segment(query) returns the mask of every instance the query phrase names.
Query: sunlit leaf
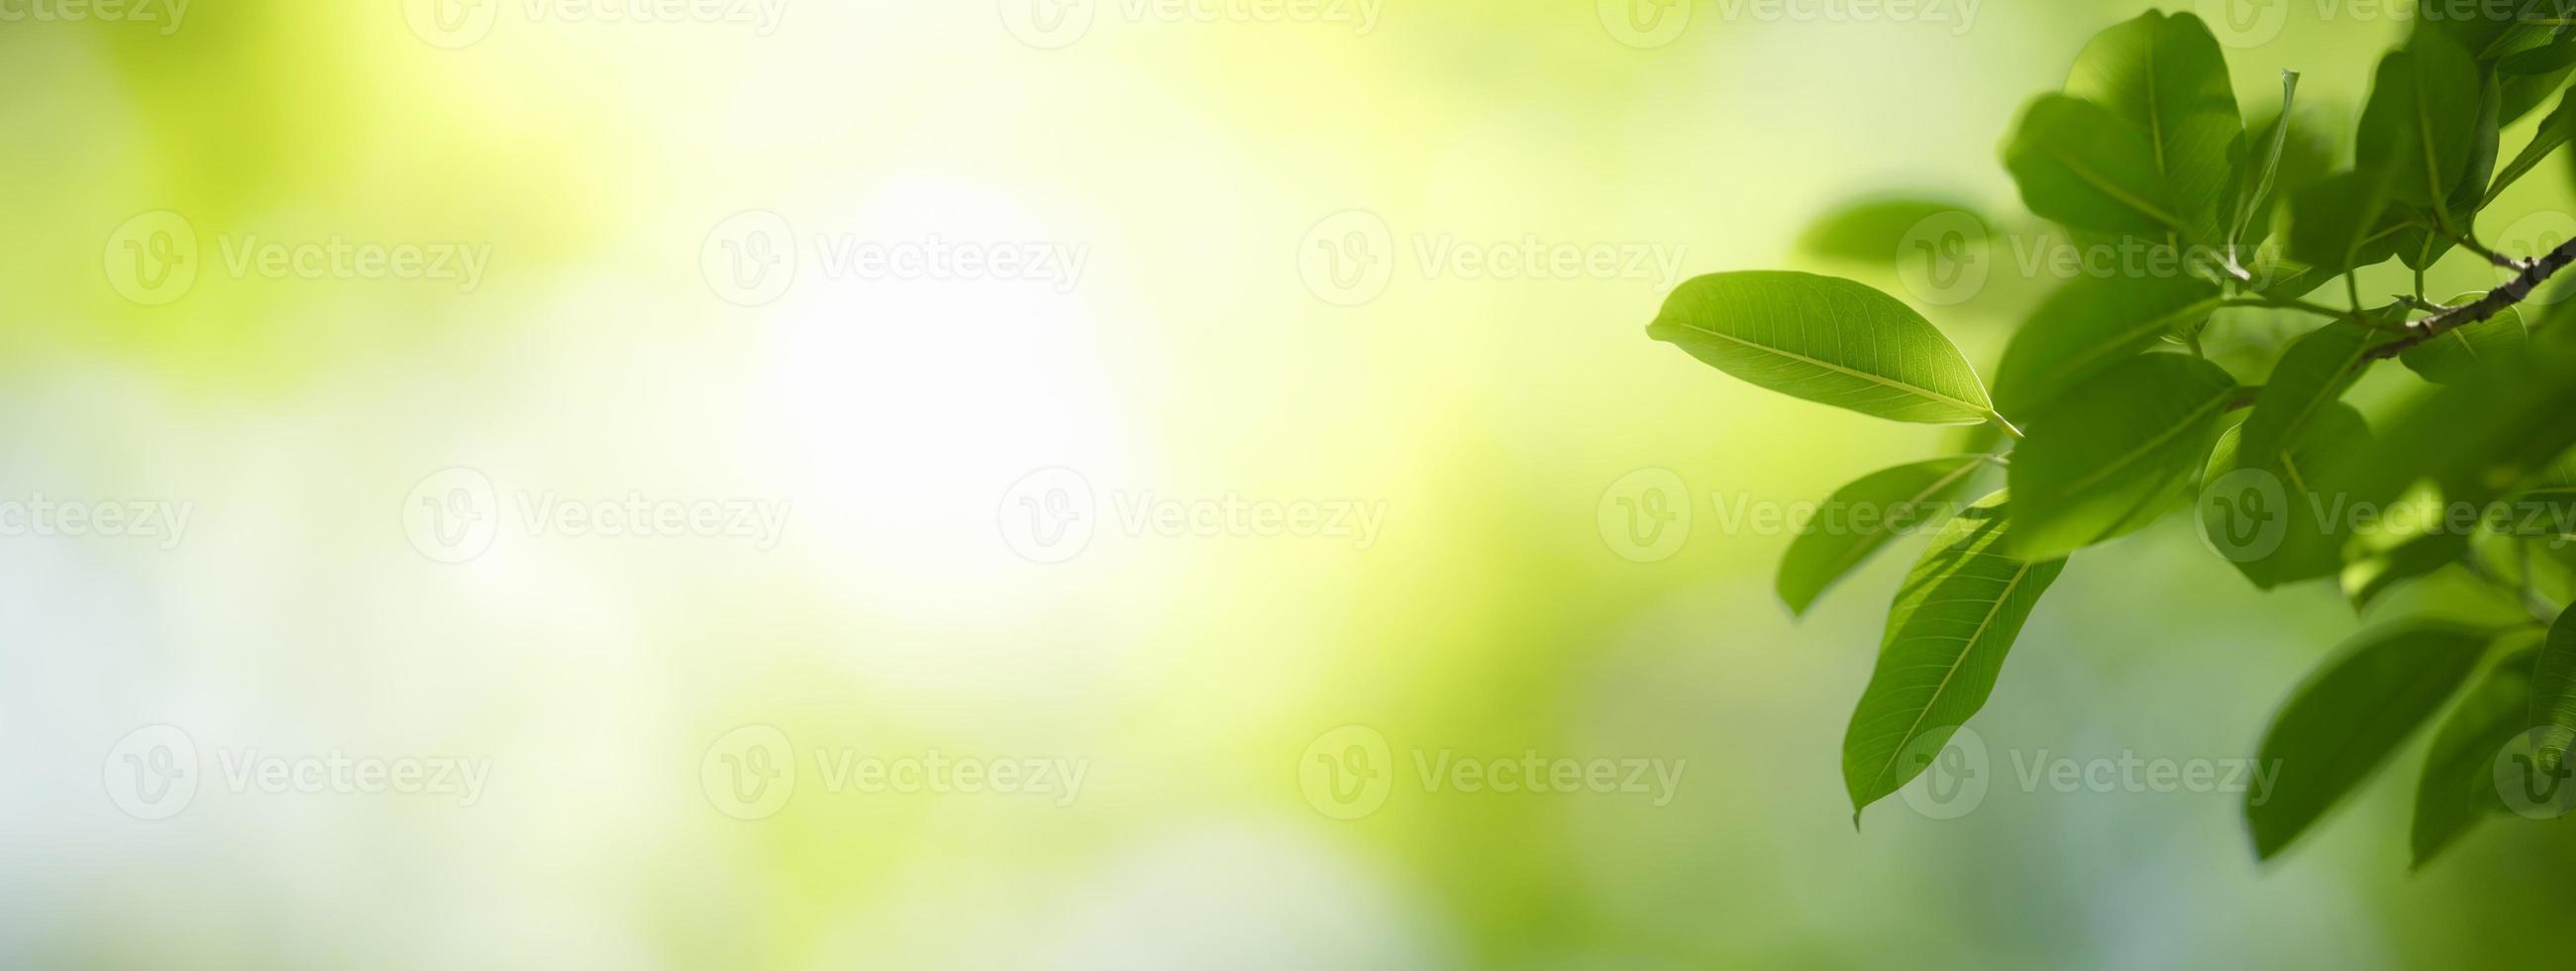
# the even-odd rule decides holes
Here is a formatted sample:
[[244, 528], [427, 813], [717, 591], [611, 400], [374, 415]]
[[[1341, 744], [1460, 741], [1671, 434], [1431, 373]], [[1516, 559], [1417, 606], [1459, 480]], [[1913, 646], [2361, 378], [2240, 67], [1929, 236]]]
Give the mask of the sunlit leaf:
[[2223, 243], [2219, 231], [2234, 214], [2236, 186], [2232, 158], [2243, 135], [2243, 125], [2220, 46], [2199, 18], [2189, 13], [2170, 15], [2152, 11], [2098, 33], [2077, 57], [2066, 82], [2065, 93], [2097, 104], [2144, 132], [2152, 148], [2149, 158], [2167, 189], [2185, 243]]
[[2018, 519], [2012, 550], [2028, 559], [2055, 556], [2138, 529], [2185, 499], [2184, 487], [2201, 468], [2238, 384], [2226, 371], [2206, 361], [2180, 354], [2150, 354], [2123, 361], [2086, 382], [2084, 393], [2060, 399], [2055, 408], [2029, 421], [2026, 440], [2014, 451], [2008, 474]]
[[1750, 271], [1702, 276], [1684, 283], [1669, 298], [1647, 332], [1740, 379], [1782, 393], [1893, 420], [1937, 424], [1963, 424], [1985, 420], [1992, 410], [1987, 394], [1973, 368], [1948, 339], [1907, 305], [1865, 285], [1837, 278], [1782, 271]]
[[2206, 319], [2221, 301], [2217, 285], [2186, 276], [2117, 275], [2104, 277], [2082, 276], [2066, 283], [2044, 300], [2015, 334], [1996, 372], [1993, 396], [1998, 408], [2009, 416], [2044, 403], [2104, 369], [2153, 345], [2158, 337]]
[[1998, 491], [1947, 522], [1907, 578], [1896, 599], [1876, 666], [1849, 723], [1843, 750], [1843, 775], [1855, 812], [1903, 786], [1925, 767], [1915, 756], [1934, 751], [1986, 702], [1995, 684], [2006, 655], [2042, 593], [2062, 571], [2065, 560], [2026, 561], [2003, 554], [2001, 546], [2012, 528], [2006, 494]]
[[1909, 463], [1869, 474], [1835, 491], [1820, 507], [1817, 517], [1790, 543], [1776, 581], [1777, 592], [1794, 614], [1803, 614], [1818, 596], [1894, 539], [1938, 520], [1974, 480], [1974, 474], [1994, 460], [1988, 455], [1962, 455]]
[[2054, 93], [2040, 97], [2028, 107], [2004, 152], [2004, 163], [2016, 179], [2025, 205], [2034, 213], [2074, 229], [2142, 237], [2155, 240], [2207, 238], [2214, 224], [2191, 215], [2154, 161], [2155, 146], [2148, 133], [2093, 102]]

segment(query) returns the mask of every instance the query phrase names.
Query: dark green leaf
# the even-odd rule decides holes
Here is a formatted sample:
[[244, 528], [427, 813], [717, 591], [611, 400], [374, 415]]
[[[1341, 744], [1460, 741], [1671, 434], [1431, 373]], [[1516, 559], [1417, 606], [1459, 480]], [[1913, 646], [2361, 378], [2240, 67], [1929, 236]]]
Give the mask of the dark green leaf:
[[1673, 343], [1706, 363], [1750, 383], [1790, 395], [1893, 420], [1937, 424], [1965, 424], [1984, 420], [1992, 412], [1988, 397], [1973, 368], [1945, 336], [1905, 304], [1865, 285], [1842, 279], [1795, 272], [1753, 271], [1700, 276], [1677, 287], [1648, 331], [1651, 337]]
[[1777, 576], [1776, 591], [1794, 614], [1803, 614], [1819, 595], [1895, 538], [1937, 520], [1974, 480], [1974, 474], [1993, 459], [1988, 455], [1964, 455], [1914, 462], [1875, 472], [1846, 485], [1827, 498], [1805, 530], [1791, 542]]
[[2125, 360], [2087, 382], [2083, 393], [2066, 397], [2030, 423], [2025, 441], [2014, 451], [2008, 474], [2018, 520], [2013, 551], [2027, 559], [2055, 556], [2138, 529], [2186, 498], [2184, 489], [2207, 456], [2237, 384], [2226, 371], [2206, 361], [2180, 354], [2150, 354]]
[[2524, 730], [2531, 697], [2532, 652], [2519, 652], [2495, 664], [2457, 704], [2435, 732], [2417, 788], [2411, 836], [2413, 867], [2422, 868], [2483, 818], [2511, 810], [2496, 794], [2493, 766], [2496, 754]]
[[2065, 567], [2062, 559], [2028, 562], [2005, 555], [2000, 548], [2011, 528], [2005, 493], [1999, 492], [1977, 502], [1947, 523], [1910, 573], [1895, 602], [1875, 670], [1851, 718], [1844, 743], [1843, 774], [1855, 811], [1897, 790], [1924, 768], [1908, 754], [1938, 749], [1990, 697], [2006, 655], [2038, 599]]
[[2240, 451], [2245, 424], [2228, 430], [2213, 451], [2198, 509], [2204, 541], [2259, 588], [2267, 589], [2289, 583], [2335, 575], [2343, 566], [2341, 552], [2347, 531], [2338, 488], [2317, 478], [2316, 471], [2325, 457], [2368, 446], [2370, 431], [2362, 416], [2349, 405], [2329, 401], [2285, 440], [2286, 445], [2263, 454]]
[[2419, 30], [2407, 48], [2384, 56], [2358, 127], [2359, 170], [2386, 175], [2391, 200], [2423, 207], [2444, 204], [2461, 181], [2476, 141], [2482, 107], [2480, 74], [2471, 58], [2446, 33]]
[[2542, 768], [2554, 769], [2562, 765], [2571, 744], [2576, 744], [2576, 611], [2562, 612], [2549, 629], [2533, 670], [2530, 702], [2522, 727], [2542, 729], [2534, 752]]
[[[2406, 350], [2400, 357], [2404, 365], [2431, 382], [2446, 384], [2482, 380], [2492, 375], [2497, 368], [2527, 355], [2526, 331], [2518, 310], [2507, 308], [2487, 320], [2452, 329], [2433, 339]], [[2483, 294], [2471, 293], [2455, 296], [2451, 302], [2457, 304], [2475, 300]]]
[[2290, 844], [2383, 764], [2416, 728], [2435, 714], [2476, 667], [2489, 637], [2486, 631], [2429, 621], [2366, 631], [2349, 642], [2299, 686], [2272, 721], [2260, 747], [2260, 765], [2277, 772], [2277, 783], [2269, 792], [2249, 791], [2245, 811], [2257, 855], [2268, 860]]
[[[2531, 139], [2512, 161], [2499, 171], [2480, 202], [2481, 208], [2495, 199], [2554, 151], [2576, 136], [2576, 92], [2563, 97], [2556, 108], [2540, 122]], [[2576, 45], [2567, 45], [2566, 50], [2576, 53]]]
[[2334, 404], [2359, 376], [2358, 366], [2371, 348], [2384, 341], [2382, 333], [2355, 323], [2330, 323], [2300, 338], [2289, 346], [2256, 396], [2244, 428], [2248, 454], [2272, 454], [2278, 452], [2310, 419]]
[[2387, 209], [2383, 172], [2348, 171], [2325, 177], [2292, 192], [2289, 249], [2291, 257], [2334, 275], [2344, 270], [2375, 265], [2393, 256], [2396, 231], [2384, 225]]

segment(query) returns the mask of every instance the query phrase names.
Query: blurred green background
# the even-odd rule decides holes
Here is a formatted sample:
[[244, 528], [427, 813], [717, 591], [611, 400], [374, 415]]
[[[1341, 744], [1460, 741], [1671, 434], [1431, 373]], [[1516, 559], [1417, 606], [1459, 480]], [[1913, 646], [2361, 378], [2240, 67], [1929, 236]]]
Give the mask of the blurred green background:
[[[2278, 698], [2359, 620], [2322, 585], [2257, 595], [2178, 522], [2077, 557], [2032, 620], [1976, 730], [1995, 760], [1994, 789], [1957, 819], [1885, 801], [1853, 828], [1837, 752], [1908, 543], [1793, 623], [1769, 589], [1786, 533], [1726, 524], [1727, 507], [1816, 500], [1859, 473], [1941, 450], [1954, 432], [1890, 424], [1753, 390], [1641, 335], [1677, 272], [1799, 267], [1900, 287], [1892, 267], [1813, 256], [1795, 245], [1813, 217], [1874, 193], [1932, 194], [2026, 227], [1994, 148], [2027, 98], [2058, 86], [2084, 38], [2149, 4], [1950, 0], [1903, 15], [1837, 3], [1031, 2], [720, 4], [233, 0], [74, 18], [0, 0], [0, 127], [1, 498], [189, 508], [183, 534], [0, 537], [1, 964], [32, 967], [1066, 968], [2435, 967], [2561, 959], [2576, 848], [2560, 825], [2489, 825], [2432, 868], [2407, 873], [2404, 831], [2419, 748], [2286, 860], [2255, 865], [2230, 792], [2063, 791], [2019, 784], [2014, 759], [2244, 759]], [[2249, 117], [2273, 110], [2282, 67], [2348, 120], [2405, 4], [2210, 1]], [[832, 760], [927, 757], [1081, 765], [1075, 793], [869, 791], [828, 773]], [[793, 509], [780, 531], [605, 536], [527, 518], [550, 498]], [[488, 765], [479, 794], [261, 787], [240, 765], [331, 756]], [[1676, 785], [1475, 792], [1424, 763], [1642, 760]], [[485, 255], [476, 280], [344, 265], [271, 274], [242, 254], [331, 243]], [[2000, 242], [1987, 294], [1927, 314], [1987, 365], [2028, 301]], [[2554, 162], [2486, 217], [2567, 229], [2568, 179]], [[935, 245], [1081, 253], [1079, 275], [975, 270]], [[137, 254], [191, 255], [134, 218], [172, 212], [193, 240], [192, 282], [136, 285]], [[1227, 502], [1382, 516], [1370, 532], [1227, 518]], [[835, 270], [841, 245], [911, 252], [942, 274]], [[489, 543], [437, 531], [455, 483]], [[195, 787], [179, 806], [144, 799], [137, 765]], [[2435, 286], [2490, 286], [2488, 269], [2453, 258]], [[786, 742], [765, 764], [736, 749], [746, 725]], [[1676, 486], [1684, 508], [1631, 506], [1639, 483]], [[1161, 529], [1135, 511], [1171, 506], [1213, 518]]]

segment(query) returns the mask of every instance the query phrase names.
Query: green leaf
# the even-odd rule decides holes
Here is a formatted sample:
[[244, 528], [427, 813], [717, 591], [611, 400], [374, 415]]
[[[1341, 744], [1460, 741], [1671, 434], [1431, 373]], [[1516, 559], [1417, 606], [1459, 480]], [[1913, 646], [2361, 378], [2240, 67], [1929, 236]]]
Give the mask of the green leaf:
[[2281, 108], [2267, 128], [2258, 129], [2262, 134], [2260, 159], [2255, 165], [2255, 178], [2247, 184], [2249, 188], [2242, 195], [2227, 236], [2231, 253], [2239, 241], [2247, 238], [2247, 231], [2271, 200], [2292, 127], [2296, 91], [2299, 75], [2296, 71], [2282, 70], [2283, 91]]
[[1886, 267], [1905, 254], [1899, 252], [1909, 234], [1931, 219], [1946, 217], [1966, 217], [1956, 222], [1988, 226], [1992, 223], [1965, 206], [1929, 197], [1899, 196], [1860, 200], [1840, 206], [1809, 224], [1796, 243], [1802, 251], [1819, 256]]
[[1855, 812], [1903, 786], [1925, 767], [1914, 754], [1937, 750], [1990, 697], [2005, 657], [2041, 594], [2061, 574], [2065, 560], [2025, 561], [2004, 554], [2000, 547], [2012, 529], [2004, 491], [1982, 499], [1948, 522], [1912, 570], [1896, 598], [1875, 670], [1852, 716], [1844, 742], [1843, 774]]
[[2243, 135], [2243, 124], [2220, 46], [2200, 18], [2188, 13], [2169, 16], [2152, 11], [2098, 33], [2079, 55], [2070, 72], [2064, 92], [2101, 106], [2143, 132], [2153, 149], [2150, 157], [2183, 224], [2177, 228], [2187, 243], [2221, 243], [2219, 230], [2232, 214], [2236, 189], [2233, 155]]
[[[2445, 385], [2480, 380], [2491, 376], [2496, 369], [2527, 354], [2527, 334], [2519, 312], [2510, 306], [2490, 319], [2455, 328], [2401, 353], [2401, 363], [2429, 381]], [[2452, 304], [2464, 303], [2484, 296], [2477, 292], [2454, 296]]]
[[2276, 454], [2315, 416], [2331, 407], [2359, 377], [2358, 367], [2370, 349], [2385, 340], [2380, 332], [2357, 324], [2340, 322], [2327, 324], [2297, 339], [2286, 349], [2256, 396], [2243, 430], [2248, 454]]
[[2482, 109], [2480, 71], [2455, 40], [2440, 31], [2417, 31], [2406, 49], [2386, 55], [2379, 64], [2372, 92], [2359, 123], [2358, 148], [2360, 170], [2386, 174], [2392, 200], [2423, 207], [2442, 205], [2461, 182], [2476, 140]]
[[2500, 366], [2488, 380], [2438, 386], [2399, 405], [2370, 448], [2334, 458], [2330, 477], [2346, 486], [2354, 502], [2383, 507], [2428, 482], [2446, 503], [2482, 506], [2532, 477], [2576, 444], [2576, 391], [2576, 336], [2561, 329], [2543, 329], [2529, 336], [2529, 352]]
[[2493, 766], [2496, 754], [2524, 730], [2531, 699], [2532, 652], [2522, 651], [2496, 663], [2455, 706], [2434, 734], [2417, 788], [2411, 834], [2412, 865], [2420, 870], [2482, 819], [2511, 810], [2496, 794]]
[[2549, 629], [2533, 668], [2530, 702], [2522, 727], [2543, 730], [2534, 751], [2541, 768], [2553, 770], [2562, 765], [2571, 744], [2576, 744], [2576, 611], [2563, 611]]
[[2179, 354], [2149, 354], [2124, 360], [2088, 382], [2083, 393], [2066, 398], [2028, 424], [2027, 437], [2013, 453], [2008, 475], [2019, 521], [2012, 548], [2017, 555], [2034, 559], [2055, 556], [2141, 528], [2185, 498], [2182, 489], [2203, 464], [2237, 384], [2226, 371], [2204, 360]]
[[2175, 234], [2187, 239], [2207, 236], [2209, 224], [2197, 221], [2183, 206], [2155, 163], [2156, 146], [2147, 133], [2095, 103], [2052, 93], [2032, 102], [2004, 150], [2004, 164], [2016, 179], [2025, 205], [2034, 213], [2076, 230], [2163, 239]]
[[1752, 271], [1706, 275], [1686, 282], [1670, 296], [1648, 333], [1735, 377], [1775, 391], [1892, 420], [1934, 424], [1964, 424], [1986, 420], [1992, 411], [1988, 396], [1971, 365], [1945, 336], [1905, 304], [1868, 286], [1842, 279], [1785, 271]]
[[2385, 762], [2415, 729], [2439, 710], [2478, 664], [2488, 639], [2487, 631], [2435, 622], [2418, 622], [2366, 631], [2348, 642], [2299, 686], [2271, 722], [2260, 747], [2260, 765], [2278, 773], [2271, 791], [2249, 790], [2245, 811], [2257, 856], [2268, 859], [2287, 847]]
[[[2557, 107], [2539, 123], [2531, 139], [2520, 153], [2498, 173], [2480, 201], [2480, 208], [2491, 203], [2509, 187], [2545, 159], [2549, 154], [2576, 137], [2576, 91], [2561, 98]], [[2565, 49], [2576, 54], [2576, 45], [2569, 45]]]
[[2017, 415], [2043, 404], [2109, 366], [2152, 346], [2159, 337], [2206, 319], [2222, 300], [2217, 285], [2186, 276], [2086, 276], [2072, 279], [2048, 296], [2014, 335], [1996, 372], [1993, 397], [1999, 410]]
[[1909, 463], [1869, 474], [1837, 490], [1823, 502], [1815, 519], [1790, 543], [1776, 581], [1777, 592], [1794, 614], [1803, 614], [1819, 595], [1894, 539], [1939, 519], [1993, 457], [1986, 455], [1962, 455]]
[[2330, 401], [2270, 453], [2243, 452], [2240, 447], [2247, 425], [2229, 428], [2213, 451], [2198, 509], [2204, 541], [2260, 589], [2336, 575], [2343, 566], [2341, 552], [2347, 531], [2338, 488], [2316, 477], [2325, 457], [2368, 446], [2371, 431], [2358, 411], [2343, 403]]

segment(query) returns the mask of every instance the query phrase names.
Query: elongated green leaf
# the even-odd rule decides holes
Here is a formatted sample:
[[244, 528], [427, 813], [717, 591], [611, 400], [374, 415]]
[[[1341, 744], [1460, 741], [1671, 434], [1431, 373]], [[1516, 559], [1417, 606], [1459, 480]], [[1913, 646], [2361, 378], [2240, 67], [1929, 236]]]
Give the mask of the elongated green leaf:
[[1962, 455], [1910, 463], [1872, 473], [1841, 488], [1827, 498], [1805, 531], [1791, 541], [1777, 577], [1776, 591], [1794, 614], [1803, 614], [1818, 596], [1892, 540], [1937, 520], [1973, 481], [1974, 474], [1994, 460], [1988, 455]]
[[2500, 151], [2500, 128], [2503, 92], [2500, 84], [2491, 71], [2482, 71], [2477, 113], [2471, 126], [2466, 158], [2459, 178], [2452, 186], [2444, 204], [2446, 213], [2456, 214], [2456, 221], [2462, 224], [2471, 222], [2491, 180]]
[[2014, 451], [2008, 475], [2018, 520], [2012, 552], [2031, 560], [2055, 556], [2138, 529], [2187, 498], [2183, 489], [2207, 457], [2237, 383], [2226, 371], [2206, 361], [2180, 354], [2148, 354], [2121, 362], [2089, 381], [2081, 394], [2068, 396], [2029, 424], [2026, 440]]
[[2029, 563], [2003, 554], [2000, 547], [2012, 528], [2006, 493], [2000, 491], [1976, 503], [1948, 522], [1910, 573], [1892, 608], [1879, 659], [1852, 717], [1844, 741], [1843, 774], [1855, 812], [1901, 787], [1924, 768], [1907, 754], [1937, 749], [1990, 697], [2006, 655], [2039, 598], [2065, 567], [2062, 558]]
[[2477, 684], [2456, 704], [2435, 733], [2417, 788], [2411, 834], [2412, 866], [2421, 869], [2482, 819], [2511, 811], [2496, 793], [2493, 765], [2497, 754], [2524, 730], [2531, 699], [2532, 651], [2520, 651], [2491, 666]]
[[2170, 16], [2153, 11], [2098, 33], [2079, 55], [2065, 85], [2066, 94], [2098, 104], [2144, 133], [2153, 149], [2150, 159], [2170, 195], [2185, 243], [2218, 243], [2235, 201], [2235, 170], [2232, 159], [2243, 136], [2243, 125], [2220, 46], [2199, 18], [2187, 12]]
[[[2518, 310], [2509, 307], [2489, 319], [2453, 329], [2429, 341], [2406, 350], [2400, 356], [2401, 363], [2429, 381], [2446, 385], [2485, 379], [2527, 353], [2527, 334]], [[2450, 302], [2456, 304], [2475, 300], [2483, 294], [2472, 293], [2455, 296]]]
[[2203, 225], [2188, 215], [2155, 163], [2155, 146], [2148, 134], [2097, 104], [2067, 95], [2043, 95], [2030, 105], [2004, 151], [2004, 164], [2016, 179], [2025, 205], [2034, 213], [2075, 230], [2127, 235], [2160, 240], [2175, 236], [2190, 240], [2206, 233]]
[[2476, 140], [2482, 110], [2480, 72], [2458, 42], [2440, 31], [2417, 31], [2406, 49], [2385, 55], [2376, 72], [2373, 89], [2359, 122], [2359, 170], [2387, 175], [2389, 196], [2396, 201], [2424, 207], [2443, 205], [2461, 182]]
[[2220, 304], [2220, 291], [2215, 284], [2185, 276], [2083, 276], [2070, 281], [2048, 296], [2014, 335], [1995, 374], [1994, 400], [2007, 415], [2028, 412], [2104, 369], [2153, 345], [2159, 337], [2205, 320]]
[[1893, 420], [1935, 424], [1963, 424], [1983, 421], [1992, 411], [1987, 395], [1973, 368], [1945, 336], [1905, 304], [1865, 285], [1842, 279], [1795, 272], [1753, 271], [1702, 276], [1684, 283], [1670, 297], [1647, 332], [1740, 379], [1782, 393]]
[[2384, 506], [2430, 482], [2444, 502], [2480, 507], [2528, 480], [2576, 444], [2576, 379], [2576, 334], [2555, 328], [2534, 331], [2528, 340], [2529, 352], [2500, 366], [2490, 379], [2436, 387], [2399, 405], [2369, 449], [2333, 458], [2332, 478], [2346, 485], [2354, 502]]
[[2339, 488], [2316, 475], [2325, 457], [2368, 446], [2371, 431], [2358, 411], [2340, 402], [2330, 402], [2268, 454], [2241, 451], [2244, 424], [2228, 429], [2213, 452], [2198, 508], [2204, 541], [2259, 588], [2268, 589], [2285, 584], [2336, 575], [2343, 565], [2341, 551], [2350, 529]]
[[[2512, 161], [2499, 171], [2481, 199], [2480, 207], [2490, 204], [2508, 188], [2540, 163], [2550, 154], [2576, 136], [2576, 91], [2562, 97], [2556, 108], [2540, 122], [2531, 139]], [[2576, 43], [2562, 48], [2576, 56]]]
[[2252, 158], [2253, 178], [2242, 183], [2248, 188], [2241, 195], [2227, 237], [2232, 253], [2239, 242], [2248, 238], [2248, 231], [2270, 203], [2293, 126], [2298, 72], [2283, 70], [2282, 75], [2283, 89], [2282, 106], [2269, 127], [2255, 129], [2262, 137], [2255, 145], [2261, 154]]
[[2277, 783], [2270, 792], [2249, 791], [2245, 811], [2257, 856], [2268, 859], [2284, 849], [2359, 785], [2450, 698], [2478, 664], [2488, 640], [2487, 631], [2436, 622], [2417, 622], [2366, 631], [2347, 643], [2297, 688], [2270, 724], [2259, 750], [2261, 765], [2277, 772]]
[[2568, 749], [2576, 743], [2576, 611], [2562, 612], [2548, 631], [2533, 670], [2530, 702], [2523, 726], [2543, 730], [2534, 753], [2543, 769], [2554, 770], [2563, 765]]

